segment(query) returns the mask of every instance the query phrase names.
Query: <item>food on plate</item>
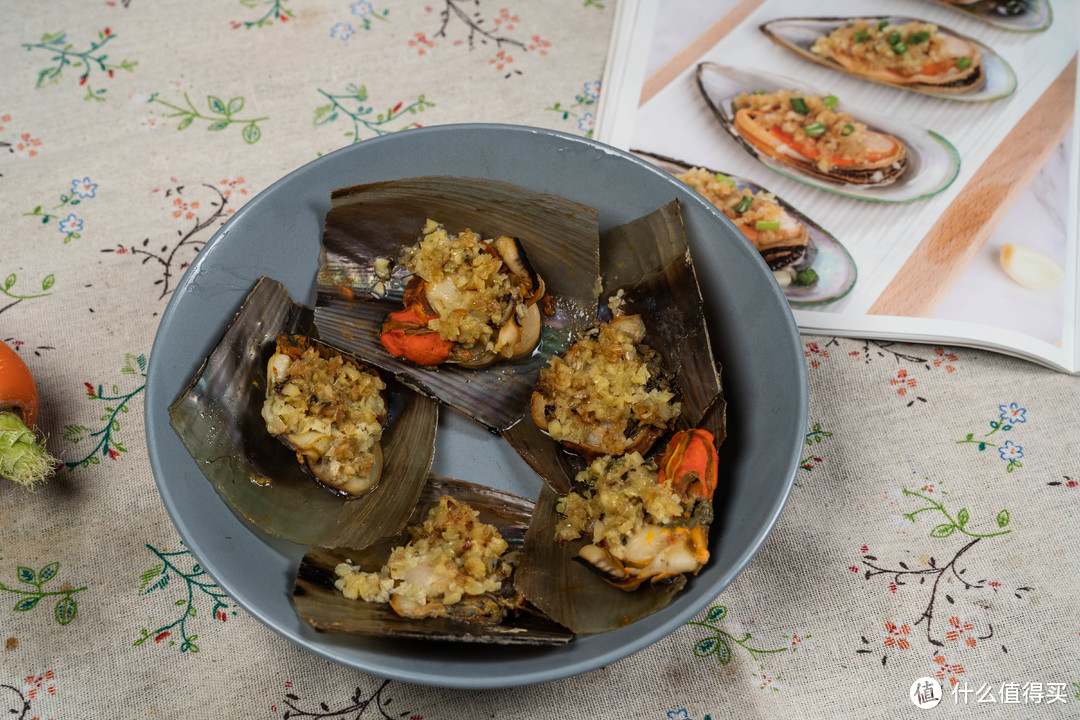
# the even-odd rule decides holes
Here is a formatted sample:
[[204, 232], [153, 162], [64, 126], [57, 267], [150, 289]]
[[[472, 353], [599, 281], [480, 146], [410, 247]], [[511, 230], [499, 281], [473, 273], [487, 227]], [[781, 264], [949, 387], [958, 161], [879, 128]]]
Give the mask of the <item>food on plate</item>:
[[980, 89], [986, 81], [982, 68], [982, 57], [978, 46], [970, 40], [941, 30], [933, 23], [914, 21], [895, 24], [886, 19], [856, 19], [815, 40], [810, 50], [821, 58], [832, 60], [853, 73], [881, 82], [938, 89], [953, 89], [961, 92]]
[[644, 342], [646, 326], [639, 315], [622, 315], [595, 327], [561, 356], [553, 356], [542, 371], [530, 404], [531, 416], [538, 427], [564, 446], [590, 459], [603, 455], [621, 455], [628, 452], [646, 453], [656, 440], [671, 428], [681, 410], [675, 378], [663, 366], [660, 354]]
[[423, 239], [406, 250], [400, 262], [413, 274], [404, 291], [404, 310], [392, 313], [384, 321], [380, 340], [390, 354], [430, 366], [451, 363], [474, 368], [487, 366], [500, 360], [522, 357], [531, 353], [539, 342], [542, 325], [539, 301], [545, 294], [545, 283], [532, 268], [519, 241], [504, 235], [486, 241], [468, 228], [455, 236], [430, 218], [423, 229]]
[[870, 129], [847, 113], [837, 110], [837, 99], [830, 95], [825, 97], [782, 89], [771, 93], [759, 91], [741, 93], [734, 101], [734, 127], [741, 137], [772, 157], [829, 181], [865, 185], [882, 185], [894, 182], [907, 168], [906, 147], [899, 139]]
[[[495, 526], [480, 521], [478, 512], [465, 503], [444, 494], [421, 524], [407, 528], [412, 538], [406, 545], [395, 547], [380, 572], [363, 572], [350, 563], [340, 563], [336, 568], [336, 586], [346, 598], [375, 603], [388, 603], [398, 615], [410, 618], [446, 617], [469, 622], [501, 622], [508, 608], [508, 600], [501, 594], [504, 582], [512, 573], [519, 553], [507, 552], [509, 545]], [[517, 596], [509, 604], [517, 608], [523, 601]]]
[[577, 559], [598, 573], [607, 582], [625, 591], [633, 591], [646, 582], [656, 585], [688, 574], [696, 574], [709, 559], [708, 527], [713, 518], [712, 501], [718, 478], [718, 458], [713, 435], [705, 429], [680, 431], [672, 438], [659, 462], [644, 459], [639, 453], [599, 457], [576, 477], [577, 489], [559, 499], [555, 507], [561, 518], [556, 527], [556, 538], [561, 544], [585, 536], [591, 541], [578, 550]]
[[700, 193], [726, 215], [754, 246], [779, 279], [782, 272], [788, 281], [801, 285], [812, 285], [818, 276], [810, 267], [816, 254], [815, 245], [811, 242], [808, 229], [783, 208], [772, 193], [762, 190], [756, 192], [746, 187], [739, 188], [735, 179], [699, 167], [695, 167], [676, 176]]
[[378, 375], [355, 360], [302, 335], [278, 335], [275, 351], [268, 362], [266, 393], [262, 413], [268, 432], [296, 451], [297, 459], [320, 481], [333, 490], [351, 496], [359, 496], [371, 491], [379, 481], [383, 462], [381, 439], [388, 408], [384, 394], [386, 385]]
[[29, 369], [17, 352], [4, 342], [0, 341], [0, 475], [28, 488], [51, 477], [58, 462], [48, 454], [43, 441], [39, 441], [34, 429], [38, 411], [38, 395], [35, 383]]

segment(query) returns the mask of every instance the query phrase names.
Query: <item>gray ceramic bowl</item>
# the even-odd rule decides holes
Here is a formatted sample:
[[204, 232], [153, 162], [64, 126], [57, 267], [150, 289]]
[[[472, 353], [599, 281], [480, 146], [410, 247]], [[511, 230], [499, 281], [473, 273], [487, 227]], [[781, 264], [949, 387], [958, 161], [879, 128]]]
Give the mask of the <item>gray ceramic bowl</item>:
[[[564, 678], [615, 662], [665, 636], [708, 606], [751, 560], [773, 527], [790, 490], [801, 457], [807, 417], [807, 381], [800, 339], [787, 303], [759, 255], [723, 215], [678, 180], [631, 155], [593, 141], [546, 130], [516, 126], [467, 124], [409, 130], [349, 146], [299, 168], [249, 201], [209, 241], [177, 287], [161, 321], [150, 359], [146, 397], [146, 427], [151, 464], [165, 505], [189, 549], [218, 584], [247, 611], [286, 638], [333, 661], [380, 676], [423, 684], [469, 688], [507, 687]], [[217, 343], [254, 282], [265, 274], [282, 282], [295, 300], [313, 306], [323, 221], [333, 188], [376, 181], [438, 174], [498, 179], [589, 205], [598, 210], [602, 230], [649, 213], [674, 198], [681, 200], [686, 231], [704, 294], [713, 347], [722, 366], [730, 435], [721, 449], [721, 474], [710, 541], [711, 562], [666, 609], [618, 631], [579, 638], [559, 648], [514, 648], [388, 640], [316, 633], [297, 616], [289, 598], [295, 572], [305, 548], [267, 536], [234, 516], [203, 475], [170, 426], [167, 409]], [[433, 471], [536, 498], [541, 481], [506, 443], [452, 412], [442, 413]]]

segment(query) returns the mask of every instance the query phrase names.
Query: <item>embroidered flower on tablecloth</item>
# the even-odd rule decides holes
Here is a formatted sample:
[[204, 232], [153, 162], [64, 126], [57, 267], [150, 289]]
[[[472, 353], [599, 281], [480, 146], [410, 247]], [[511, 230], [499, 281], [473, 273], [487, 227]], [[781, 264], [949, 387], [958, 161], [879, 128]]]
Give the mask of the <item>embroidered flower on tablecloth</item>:
[[910, 647], [910, 643], [907, 637], [911, 632], [910, 626], [906, 625], [902, 625], [898, 626], [894, 623], [890, 621], [885, 623], [885, 627], [888, 634], [884, 640], [884, 645], [890, 648], [906, 649]]
[[969, 621], [953, 616], [948, 621], [951, 629], [946, 632], [946, 640], [950, 642], [958, 642], [962, 640], [967, 647], [974, 648], [977, 644], [974, 634], [974, 624]]
[[599, 98], [601, 86], [601, 82], [599, 81], [584, 82], [584, 93], [586, 97], [595, 100]]
[[684, 708], [677, 710], [667, 711], [667, 717], [671, 720], [689, 720], [689, 716], [688, 711]]
[[97, 185], [96, 183], [92, 183], [89, 177], [85, 177], [81, 180], [76, 179], [72, 181], [72, 193], [83, 199], [88, 198], [94, 198]]
[[1009, 462], [1010, 464], [1017, 460], [1024, 457], [1022, 446], [1017, 445], [1010, 440], [998, 448], [999, 454], [1002, 460]]
[[22, 133], [19, 140], [13, 146], [14, 152], [21, 157], [27, 157], [31, 158], [39, 154], [42, 142], [39, 138], [34, 137], [29, 133]]
[[354, 15], [361, 17], [366, 17], [374, 13], [374, 8], [371, 2], [364, 0], [359, 1], [361, 2], [356, 2], [350, 5], [350, 12]]
[[1011, 424], [1026, 423], [1026, 409], [1018, 406], [1018, 403], [1013, 402], [1008, 405], [999, 405], [1000, 419], [1004, 421], [1006, 420]]
[[59, 230], [62, 234], [69, 235], [80, 232], [83, 227], [83, 221], [74, 214], [72, 213], [66, 218], [60, 221], [59, 226]]
[[936, 655], [932, 660], [940, 667], [936, 670], [935, 675], [941, 683], [948, 682], [950, 686], [956, 686], [959, 682], [958, 675], [964, 674], [964, 668], [960, 665], [954, 664], [950, 665], [942, 655]]
[[187, 203], [182, 198], [178, 197], [173, 200], [174, 207], [172, 214], [174, 218], [194, 219], [195, 215], [194, 210], [199, 208], [199, 201], [194, 201]]
[[578, 126], [581, 131], [593, 131], [595, 124], [595, 116], [591, 113], [586, 113], [583, 117], [578, 120]]
[[339, 22], [333, 25], [330, 30], [330, 37], [339, 40], [345, 41], [352, 37], [355, 33], [355, 31], [351, 24]]

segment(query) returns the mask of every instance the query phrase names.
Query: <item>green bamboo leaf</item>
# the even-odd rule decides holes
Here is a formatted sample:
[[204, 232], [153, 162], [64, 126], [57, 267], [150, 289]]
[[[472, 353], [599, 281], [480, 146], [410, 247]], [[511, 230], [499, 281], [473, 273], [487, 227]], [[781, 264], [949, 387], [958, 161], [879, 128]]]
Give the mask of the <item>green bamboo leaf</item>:
[[998, 514], [996, 519], [999, 528], [1004, 528], [1009, 524], [1010, 518], [1009, 513], [1007, 509], [1002, 509]]
[[48, 274], [44, 279], [42, 283], [42, 290], [50, 290], [55, 283], [55, 278], [53, 274]]
[[41, 600], [41, 596], [35, 596], [31, 597], [28, 597], [21, 600], [15, 605], [13, 609], [14, 611], [23, 612], [30, 610]]
[[226, 114], [231, 115], [239, 112], [243, 109], [245, 102], [244, 97], [235, 97], [229, 100]]
[[187, 601], [183, 599], [179, 599], [173, 604], [176, 606], [182, 605], [186, 603]]
[[249, 144], [255, 144], [261, 137], [261, 130], [253, 122], [242, 129], [242, 136], [245, 142]]
[[41, 583], [44, 583], [53, 578], [57, 574], [59, 566], [59, 561], [50, 564], [42, 568], [38, 573], [38, 577]]
[[36, 215], [40, 213], [42, 209], [42, 205], [37, 205], [32, 212], [32, 214]]
[[17, 567], [17, 575], [20, 581], [28, 584], [32, 584], [35, 582], [36, 576], [35, 572], [31, 569], [24, 566]]
[[966, 525], [969, 519], [969, 514], [968, 509], [964, 508], [959, 511], [957, 518], [957, 526], [960, 530]]
[[710, 608], [707, 615], [707, 619], [714, 622], [722, 619], [726, 615], [727, 611], [726, 606], [715, 606]]
[[211, 111], [217, 114], [226, 114], [227, 108], [224, 102], [216, 96], [208, 95], [207, 97], [208, 105]]
[[226, 121], [217, 121], [208, 126], [207, 129], [209, 131], [219, 131], [223, 130], [228, 127], [229, 123]]
[[57, 622], [61, 625], [66, 625], [72, 622], [77, 612], [77, 604], [70, 596], [66, 596], [58, 601], [54, 609], [54, 615]]
[[950, 536], [958, 527], [954, 524], [947, 523], [935, 527], [931, 532], [931, 536], [937, 538], [944, 538]]
[[192, 124], [194, 120], [194, 116], [188, 116], [183, 119], [177, 126], [177, 130], [180, 131], [184, 130]]

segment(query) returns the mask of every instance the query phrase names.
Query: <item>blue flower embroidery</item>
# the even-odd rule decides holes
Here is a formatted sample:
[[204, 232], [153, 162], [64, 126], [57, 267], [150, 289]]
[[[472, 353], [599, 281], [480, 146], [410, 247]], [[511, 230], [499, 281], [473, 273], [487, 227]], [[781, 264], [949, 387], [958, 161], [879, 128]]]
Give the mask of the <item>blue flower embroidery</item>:
[[688, 712], [685, 708], [674, 711], [667, 711], [667, 717], [671, 720], [689, 720]]
[[594, 81], [584, 83], [584, 92], [587, 98], [595, 100], [599, 98], [601, 83], [600, 81]]
[[591, 113], [587, 113], [577, 121], [580, 130], [587, 131], [593, 130], [595, 123], [595, 116]]
[[83, 221], [74, 214], [70, 214], [66, 219], [60, 221], [59, 226], [59, 231], [66, 235], [71, 235], [82, 230], [83, 225]]
[[374, 9], [371, 3], [365, 0], [361, 0], [360, 2], [353, 3], [350, 7], [352, 14], [362, 17], [366, 17], [374, 12]]
[[1022, 446], [1016, 445], [1010, 440], [998, 448], [1001, 459], [1007, 461], [1012, 462], [1021, 458], [1024, 457]]
[[72, 181], [72, 193], [81, 198], [94, 198], [97, 184], [91, 182], [90, 177], [86, 177], [81, 180], [76, 179]]
[[337, 23], [331, 27], [330, 34], [331, 38], [339, 39], [343, 41], [347, 40], [355, 34], [354, 28], [349, 23]]
[[1025, 414], [1027, 409], [1019, 407], [1017, 403], [1014, 402], [1007, 406], [1005, 405], [999, 405], [1000, 417], [1001, 420], [1006, 420], [1011, 424], [1025, 423], [1026, 419]]

